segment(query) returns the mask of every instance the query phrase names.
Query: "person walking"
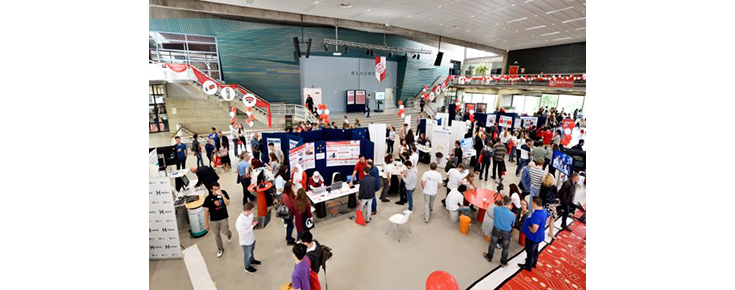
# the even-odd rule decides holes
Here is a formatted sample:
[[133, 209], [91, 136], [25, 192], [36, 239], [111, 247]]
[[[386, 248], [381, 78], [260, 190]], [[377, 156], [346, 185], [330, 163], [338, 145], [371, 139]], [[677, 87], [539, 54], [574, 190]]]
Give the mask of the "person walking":
[[573, 204], [575, 196], [576, 185], [580, 178], [580, 175], [577, 173], [572, 173], [571, 177], [564, 182], [558, 192], [560, 201], [560, 206], [559, 211], [562, 217], [562, 230], [571, 231], [568, 227], [566, 221], [568, 216], [570, 212], [570, 208]]
[[254, 258], [255, 236], [254, 228], [258, 223], [258, 221], [254, 221], [253, 210], [255, 206], [252, 202], [248, 202], [243, 205], [243, 212], [238, 217], [236, 221], [236, 230], [238, 231], [239, 241], [244, 253], [244, 271], [253, 274], [258, 270], [251, 265], [259, 265], [262, 263]]
[[530, 271], [536, 267], [539, 252], [538, 251], [539, 243], [545, 240], [545, 226], [549, 217], [548, 212], [543, 207], [542, 202], [540, 197], [537, 196], [532, 198], [533, 213], [529, 217], [525, 219], [521, 230], [525, 236], [525, 242], [526, 260], [524, 264], [519, 263], [518, 265], [522, 270]]
[[484, 253], [484, 257], [488, 262], [492, 262], [492, 258], [495, 250], [495, 246], [499, 240], [502, 240], [502, 250], [500, 264], [501, 262], [501, 267], [506, 267], [508, 260], [508, 251], [515, 219], [515, 214], [510, 209], [512, 206], [512, 202], [510, 196], [505, 196], [502, 201], [504, 206], [499, 206], [494, 208], [494, 217], [492, 235], [490, 244], [488, 248], [488, 252]]
[[[360, 201], [359, 208], [366, 217], [363, 217], [366, 223], [369, 223], [371, 220], [371, 215], [369, 211], [372, 207], [374, 200], [376, 191], [375, 186], [376, 182], [375, 177], [370, 175], [370, 168], [364, 167], [363, 169], [364, 177], [359, 183], [359, 188], [358, 197]], [[357, 217], [352, 217], [353, 220]]]
[[307, 223], [312, 216], [311, 209], [311, 204], [304, 188], [299, 188], [296, 195], [295, 206], [296, 211], [295, 214], [295, 224], [297, 231], [297, 239], [301, 238], [301, 235], [309, 230], [311, 226], [307, 225]]
[[191, 146], [195, 156], [197, 159], [196, 167], [204, 166], [203, 160], [202, 157], [202, 148], [200, 143], [198, 140], [198, 134], [194, 134], [193, 136], [193, 140]]
[[177, 160], [176, 164], [177, 170], [181, 169], [186, 168], [186, 158], [188, 153], [187, 146], [181, 142], [181, 138], [178, 136], [176, 136], [175, 139], [176, 142], [175, 147], [177, 154]]
[[[377, 201], [376, 197], [378, 193], [381, 189], [381, 185], [382, 179], [379, 174], [379, 170], [378, 169], [374, 164], [372, 160], [368, 160], [366, 164], [366, 168], [369, 168], [369, 173], [368, 175], [373, 177], [375, 181], [375, 195], [373, 196], [372, 203], [372, 210], [371, 215], [376, 215], [377, 213]], [[364, 174], [364, 170], [362, 173]]]
[[310, 262], [307, 256], [306, 258], [307, 251], [307, 247], [303, 244], [295, 244], [292, 249], [293, 257], [295, 261], [294, 271], [292, 273], [291, 279], [292, 281], [289, 289], [298, 290], [311, 290], [310, 279]]
[[497, 137], [494, 144], [492, 148], [493, 152], [493, 164], [492, 179], [496, 179], [496, 175], [498, 179], [502, 179], [503, 175], [503, 172], [505, 172], [505, 163], [504, 158], [507, 151], [506, 145], [501, 142]]
[[366, 118], [370, 118], [370, 114], [371, 108], [370, 110], [371, 100], [371, 94], [368, 94], [365, 99], [365, 112]]
[[439, 188], [442, 182], [442, 175], [438, 172], [436, 170], [438, 166], [436, 162], [432, 162], [430, 165], [430, 170], [426, 172], [422, 175], [422, 185], [424, 197], [425, 207], [424, 218], [426, 223], [429, 223], [430, 215], [433, 210], [433, 204]]
[[490, 170], [491, 159], [492, 160], [493, 159], [492, 148], [491, 146], [485, 145], [480, 155], [480, 161], [481, 167], [480, 165], [479, 179], [483, 181], [483, 171], [485, 175], [484, 178], [487, 182], [488, 178], [488, 174]]
[[205, 211], [205, 229], [209, 231], [211, 230], [215, 237], [215, 241], [218, 249], [217, 256], [218, 258], [222, 256], [224, 248], [220, 233], [223, 234], [227, 237], [228, 243], [232, 241], [232, 234], [229, 227], [227, 207], [230, 203], [230, 198], [226, 191], [220, 189], [219, 183], [215, 182], [212, 185], [212, 189], [209, 195], [205, 197], [203, 204]]
[[322, 246], [317, 240], [313, 239], [313, 236], [311, 232], [306, 232], [300, 237], [299, 243], [305, 245], [307, 249], [306, 255], [309, 259], [311, 263], [311, 270], [318, 274], [321, 267], [322, 253]]
[[232, 141], [233, 145], [234, 151], [235, 156], [239, 156], [239, 150], [238, 141], [239, 137], [238, 133], [239, 127], [234, 124], [236, 123], [232, 122], [229, 127], [230, 131], [230, 138], [228, 138]]
[[510, 151], [508, 160], [510, 163], [514, 163], [515, 161], [514, 157], [517, 150], [517, 146], [519, 142], [519, 140], [518, 135], [519, 135], [518, 131], [514, 131], [510, 139], [510, 145], [508, 149]]

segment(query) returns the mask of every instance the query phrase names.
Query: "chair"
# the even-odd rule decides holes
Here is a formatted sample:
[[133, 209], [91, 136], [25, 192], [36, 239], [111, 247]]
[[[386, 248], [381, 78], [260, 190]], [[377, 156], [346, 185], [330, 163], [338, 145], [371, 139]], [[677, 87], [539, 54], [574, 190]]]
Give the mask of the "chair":
[[[388, 232], [395, 226], [397, 231], [398, 227], [405, 224], [409, 231], [409, 233], [412, 233], [409, 226], [407, 224], [407, 222], [412, 212], [408, 211], [405, 211], [404, 214], [395, 214], [390, 217], [389, 220], [392, 224], [386, 232], [386, 236]], [[400, 233], [399, 231], [398, 242], [400, 242]]]

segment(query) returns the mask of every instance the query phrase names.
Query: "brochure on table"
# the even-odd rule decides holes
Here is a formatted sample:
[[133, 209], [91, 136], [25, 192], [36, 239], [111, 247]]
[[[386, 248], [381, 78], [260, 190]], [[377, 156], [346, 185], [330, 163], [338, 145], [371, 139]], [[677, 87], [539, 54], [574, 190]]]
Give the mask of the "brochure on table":
[[153, 260], [166, 259], [176, 259], [183, 258], [181, 253], [178, 229], [174, 207], [174, 201], [172, 193], [171, 179], [167, 177], [149, 177], [149, 259]]
[[296, 164], [299, 164], [303, 170], [311, 169], [315, 168], [314, 143], [307, 143], [291, 149], [289, 153], [290, 168], [292, 171]]
[[359, 160], [360, 150], [360, 140], [353, 140], [349, 141], [326, 141], [326, 150], [327, 158], [326, 165], [327, 167], [338, 166], [347, 166], [356, 164]]
[[[387, 149], [385, 133], [386, 131], [386, 124], [369, 124], [368, 127], [370, 139], [374, 144], [374, 156], [385, 156], [385, 154]], [[375, 165], [379, 165], [384, 163], [383, 158], [375, 158], [373, 161]]]

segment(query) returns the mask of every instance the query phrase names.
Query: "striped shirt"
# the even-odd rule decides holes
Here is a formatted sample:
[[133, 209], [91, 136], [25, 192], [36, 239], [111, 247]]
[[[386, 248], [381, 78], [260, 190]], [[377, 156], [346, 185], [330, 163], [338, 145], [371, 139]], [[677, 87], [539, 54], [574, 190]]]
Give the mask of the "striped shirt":
[[537, 193], [540, 191], [541, 184], [546, 172], [541, 168], [535, 167], [531, 167], [529, 171], [529, 173], [531, 180], [531, 190]]

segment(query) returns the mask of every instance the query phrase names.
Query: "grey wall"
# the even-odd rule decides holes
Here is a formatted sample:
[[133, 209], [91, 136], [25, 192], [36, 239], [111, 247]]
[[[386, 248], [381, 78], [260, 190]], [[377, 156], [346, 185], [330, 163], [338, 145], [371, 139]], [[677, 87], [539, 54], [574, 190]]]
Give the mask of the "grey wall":
[[332, 112], [342, 112], [346, 111], [346, 91], [361, 89], [372, 95], [372, 100], [371, 109], [375, 109], [374, 99], [375, 91], [385, 91], [385, 88], [392, 87], [395, 95], [395, 91], [397, 76], [398, 63], [395, 61], [386, 61], [387, 65], [386, 79], [379, 83], [374, 74], [374, 66], [375, 62], [374, 58], [361, 58], [337, 56], [333, 57], [312, 55], [308, 58], [301, 57], [300, 61], [301, 81], [301, 88], [308, 87], [322, 87], [322, 100]]

